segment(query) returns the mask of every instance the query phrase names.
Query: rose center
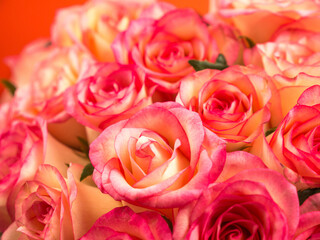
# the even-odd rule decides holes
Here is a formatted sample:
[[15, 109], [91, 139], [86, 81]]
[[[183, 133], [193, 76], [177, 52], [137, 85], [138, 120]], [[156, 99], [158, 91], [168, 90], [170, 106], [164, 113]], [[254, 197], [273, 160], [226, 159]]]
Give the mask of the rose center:
[[168, 160], [171, 156], [172, 152], [172, 150], [167, 148], [153, 139], [143, 136], [141, 136], [138, 140], [138, 141], [136, 145], [136, 150], [135, 154], [137, 158], [137, 161], [139, 161], [141, 167], [146, 174], [152, 171]]
[[209, 99], [205, 102], [204, 106], [205, 110], [209, 112], [210, 113], [218, 113], [220, 112], [233, 114], [231, 113], [239, 113], [244, 112], [248, 109], [242, 104], [241, 98], [240, 100], [235, 94], [228, 91], [223, 90], [215, 92], [211, 95]]
[[42, 226], [42, 229], [50, 220], [53, 212], [53, 208], [47, 203], [43, 201], [35, 201], [32, 205], [28, 210], [26, 214], [28, 220], [33, 222], [36, 221], [39, 223], [39, 227]]

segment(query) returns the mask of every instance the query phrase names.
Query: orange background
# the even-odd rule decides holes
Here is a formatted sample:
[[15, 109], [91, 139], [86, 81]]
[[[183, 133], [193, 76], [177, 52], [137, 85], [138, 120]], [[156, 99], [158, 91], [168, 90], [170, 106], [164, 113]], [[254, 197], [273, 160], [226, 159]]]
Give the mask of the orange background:
[[[49, 37], [50, 33], [50, 27], [53, 21], [56, 10], [67, 6], [84, 3], [87, 0], [0, 0], [0, 78], [9, 78], [10, 74], [9, 70], [4, 63], [3, 60], [6, 56], [17, 55], [23, 48], [26, 44], [38, 38]], [[180, 8], [185, 7], [192, 7], [201, 14], [206, 13], [208, 8], [208, 0], [166, 0], [169, 2]]]

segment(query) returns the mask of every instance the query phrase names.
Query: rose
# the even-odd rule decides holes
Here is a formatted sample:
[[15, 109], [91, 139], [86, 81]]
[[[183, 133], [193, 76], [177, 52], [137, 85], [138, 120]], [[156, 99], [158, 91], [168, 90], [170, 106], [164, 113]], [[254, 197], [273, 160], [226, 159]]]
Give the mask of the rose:
[[7, 205], [11, 202], [8, 200], [9, 196], [13, 194], [15, 187], [20, 185], [24, 181], [33, 177], [37, 169], [38, 165], [44, 161], [44, 138], [46, 130], [44, 124], [36, 121], [30, 122], [14, 118], [11, 112], [13, 108], [12, 105], [7, 104], [1, 105], [0, 110], [1, 116], [0, 123], [0, 192], [0, 231], [3, 231], [11, 222], [10, 216], [11, 212], [7, 209]]
[[[273, 76], [277, 74], [280, 74], [290, 78], [296, 77], [299, 73], [303, 72], [306, 74], [313, 76], [319, 76], [320, 73], [318, 69], [320, 64], [320, 55], [319, 53], [320, 49], [317, 43], [320, 39], [320, 33], [309, 31], [302, 29], [288, 29], [277, 34], [270, 42], [257, 45], [258, 55], [261, 57], [262, 65], [268, 75]], [[255, 63], [249, 59], [246, 59], [246, 64]]]
[[123, 1], [119, 2], [110, 0], [97, 1], [90, 1], [80, 6], [76, 6], [60, 9], [57, 13], [51, 32], [53, 42], [60, 46], [69, 47], [74, 45], [78, 45], [90, 52], [98, 61], [114, 61], [114, 57], [110, 45], [118, 33], [126, 30], [131, 20], [136, 19], [145, 7], [153, 1]]
[[307, 89], [298, 100], [298, 104], [291, 109], [277, 128], [272, 137], [268, 142], [263, 139], [253, 144], [252, 152], [262, 158], [262, 159], [268, 167], [280, 172], [299, 189], [303, 189], [311, 187], [320, 187], [320, 167], [318, 153], [318, 144], [319, 124], [320, 114], [318, 94], [320, 93], [320, 85], [316, 85]]
[[167, 223], [161, 216], [160, 214], [153, 212], [148, 212], [136, 213], [132, 211], [129, 207], [124, 207], [120, 208], [116, 208], [101, 217], [96, 221], [92, 227], [80, 240], [86, 240], [95, 239], [99, 240], [110, 239], [132, 239], [132, 238], [153, 240], [172, 239], [172, 235]]
[[300, 218], [298, 227], [295, 236], [294, 240], [316, 239], [320, 237], [320, 203], [320, 193], [310, 196], [300, 207]]
[[319, 85], [316, 85], [307, 89], [298, 100], [298, 104], [292, 109], [290, 111], [277, 129], [269, 143], [270, 147], [277, 158], [284, 167], [284, 173], [286, 177], [296, 185], [298, 189], [305, 188], [309, 185], [313, 187], [320, 187], [320, 178], [319, 174], [320, 168], [319, 159], [317, 154], [318, 148], [318, 133], [320, 113], [317, 97], [320, 91]]
[[180, 105], [172, 102], [153, 104], [139, 111], [129, 119], [121, 121], [106, 128], [90, 146], [89, 157], [95, 169], [93, 173], [93, 179], [102, 192], [107, 193], [117, 200], [123, 200], [134, 205], [150, 208], [168, 208], [179, 207], [198, 197], [207, 186], [217, 178], [223, 167], [225, 159], [225, 143], [214, 134], [203, 127], [201, 120], [197, 114], [186, 109]]
[[51, 47], [51, 43], [49, 39], [39, 39], [32, 42], [25, 46], [21, 53], [17, 56], [7, 57], [4, 62], [10, 67], [11, 73], [10, 79], [16, 87], [20, 87], [29, 83], [32, 76], [34, 70], [38, 64], [48, 56], [52, 52], [53, 48]]
[[252, 169], [242, 171], [223, 183], [211, 185], [198, 199], [179, 210], [174, 227], [174, 231], [173, 235], [174, 239], [269, 239], [292, 239], [298, 224], [299, 216], [299, 205], [296, 188], [278, 173], [269, 169]]
[[68, 170], [68, 175], [66, 180], [53, 165], [40, 165], [40, 167], [33, 180], [25, 183], [20, 190], [16, 199], [15, 206], [15, 221], [6, 231], [2, 237], [5, 239], [11, 239], [18, 234], [22, 238], [51, 239], [78, 239], [89, 230], [92, 225], [102, 214], [111, 210], [115, 207], [121, 206], [121, 203], [117, 202], [110, 197], [101, 193], [96, 187], [88, 185], [78, 180], [83, 169], [80, 165], [72, 164]]
[[[77, 79], [85, 76], [90, 72], [86, 72], [82, 69], [87, 69], [85, 66], [93, 60], [89, 56], [82, 51], [76, 48], [59, 48], [53, 45], [49, 47], [51, 51], [38, 63], [33, 65], [32, 74], [25, 76], [30, 77], [27, 84], [18, 88], [16, 92], [13, 100], [20, 115], [29, 118], [40, 117], [49, 122], [48, 128], [50, 132], [62, 142], [73, 147], [78, 147], [79, 144], [74, 136], [80, 136], [85, 138], [85, 133], [84, 128], [75, 122], [65, 111], [63, 103], [63, 94], [66, 89], [76, 83]], [[69, 132], [68, 137], [64, 133], [60, 134], [59, 127], [63, 127], [62, 123], [73, 126], [67, 128]]]
[[233, 25], [240, 30], [241, 34], [248, 37], [254, 41], [254, 42], [261, 43], [269, 41], [274, 33], [280, 28], [298, 19], [302, 19], [308, 16], [318, 15], [320, 7], [318, 1], [308, 0], [282, 1], [275, 0], [271, 1], [256, 0], [256, 1], [245, 0], [247, 1], [237, 0], [233, 1], [227, 0], [210, 0], [210, 12], [217, 14], [223, 18], [232, 22]]
[[[225, 56], [229, 65], [233, 65], [239, 50], [239, 45], [234, 44], [235, 37], [232, 38], [230, 32], [219, 24], [211, 25], [207, 26], [206, 22], [192, 9], [174, 9], [167, 12], [159, 19], [147, 18], [143, 18], [132, 21], [127, 30], [118, 35], [112, 45], [116, 60], [120, 63], [125, 64], [131, 63], [137, 65], [146, 71], [148, 79], [150, 85], [158, 86], [158, 90], [169, 93], [177, 93], [181, 78], [194, 71], [192, 67], [188, 62], [191, 59], [215, 62], [219, 53], [223, 53]], [[234, 48], [230, 50], [224, 47], [226, 45]], [[226, 40], [225, 45], [222, 44], [222, 39]], [[219, 44], [215, 41], [217, 37]], [[231, 45], [228, 41], [232, 41]]]
[[264, 124], [268, 122], [270, 117], [269, 107], [271, 94], [268, 77], [263, 74], [260, 70], [253, 68], [237, 66], [233, 66], [221, 71], [213, 70], [209, 69], [197, 72], [182, 79], [179, 93], [176, 100], [188, 109], [197, 112], [200, 116], [205, 126], [219, 136], [228, 141], [227, 149], [231, 151], [241, 148], [252, 142], [264, 128]]
[[28, 84], [22, 87], [17, 89], [15, 100], [18, 108], [24, 116], [31, 117], [40, 116], [50, 122], [55, 122], [65, 120], [68, 116], [65, 112], [63, 106], [63, 94], [66, 89], [76, 83], [77, 79], [86, 75], [83, 72], [84, 66], [88, 64], [91, 60], [90, 57], [80, 50], [76, 48], [59, 48], [55, 46], [50, 46], [50, 52], [42, 61], [37, 64], [35, 64], [31, 74], [29, 75]]
[[77, 121], [86, 126], [100, 132], [108, 126], [121, 120], [126, 119], [133, 115], [135, 112], [152, 103], [151, 97], [152, 93], [147, 91], [145, 84], [145, 73], [133, 65], [122, 65], [114, 63], [109, 63], [105, 64], [100, 64], [96, 73], [92, 76], [82, 79], [75, 85], [67, 90], [65, 94], [65, 101], [66, 111], [77, 120]]
[[276, 35], [272, 41], [262, 44], [257, 44], [254, 50], [256, 59], [249, 57], [245, 58], [245, 63], [262, 67], [268, 75], [272, 76], [272, 79], [277, 89], [281, 106], [282, 116], [286, 115], [292, 107], [296, 104], [299, 97], [307, 88], [319, 83], [319, 76], [320, 72], [318, 70], [320, 62], [319, 47], [313, 42], [320, 38], [320, 33], [297, 28], [289, 28]]

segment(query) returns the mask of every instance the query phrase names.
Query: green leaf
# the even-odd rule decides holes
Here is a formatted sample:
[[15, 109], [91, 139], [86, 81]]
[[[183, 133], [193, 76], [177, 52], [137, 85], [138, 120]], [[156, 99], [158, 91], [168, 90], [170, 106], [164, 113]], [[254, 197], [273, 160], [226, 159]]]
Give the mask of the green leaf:
[[162, 215], [161, 215], [163, 219], [167, 222], [168, 225], [170, 230], [171, 230], [172, 233], [173, 231], [173, 224], [172, 223], [166, 216]]
[[205, 60], [205, 61], [194, 60], [190, 60], [188, 61], [191, 66], [196, 70], [194, 71], [200, 71], [206, 69], [213, 69], [222, 70], [228, 67], [227, 62], [223, 54], [219, 54], [217, 58], [215, 63], [209, 62]]
[[80, 177], [80, 181], [84, 180], [85, 178], [92, 175], [93, 173], [94, 168], [92, 164], [90, 163], [88, 163], [84, 168], [82, 173]]
[[273, 127], [275, 128], [268, 129], [265, 133], [265, 137], [267, 137], [268, 136], [276, 131], [277, 127]]
[[320, 188], [309, 188], [311, 189], [307, 189], [298, 191], [299, 202], [301, 206], [302, 205], [306, 199], [312, 195], [317, 194], [315, 193], [320, 193]]
[[1, 83], [8, 89], [12, 96], [14, 96], [16, 90], [16, 86], [8, 80], [4, 79], [1, 79]]
[[249, 48], [253, 48], [255, 45], [254, 41], [248, 37], [246, 36], [239, 36], [239, 39], [244, 39], [248, 47]]
[[78, 136], [77, 138], [80, 143], [81, 147], [80, 145], [81, 152], [85, 155], [85, 158], [89, 159], [89, 144], [87, 140], [83, 138]]
[[227, 62], [223, 54], [219, 54], [216, 60], [215, 64], [219, 64], [226, 65], [228, 68], [227, 63]]

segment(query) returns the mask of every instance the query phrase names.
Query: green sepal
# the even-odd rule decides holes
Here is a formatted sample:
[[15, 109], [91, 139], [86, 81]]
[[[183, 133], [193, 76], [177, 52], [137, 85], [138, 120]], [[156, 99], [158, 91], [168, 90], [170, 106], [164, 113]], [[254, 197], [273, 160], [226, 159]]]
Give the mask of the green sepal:
[[195, 71], [200, 71], [206, 69], [213, 69], [222, 70], [228, 67], [227, 62], [223, 54], [219, 54], [217, 58], [215, 63], [210, 62], [205, 60], [205, 61], [194, 60], [190, 60], [188, 61], [190, 65], [194, 68]]
[[248, 47], [248, 48], [252, 48], [256, 45], [253, 40], [246, 36], [239, 36], [239, 39], [244, 39]]
[[80, 143], [80, 147], [81, 151], [84, 155], [85, 158], [89, 159], [89, 144], [87, 140], [83, 138], [78, 136], [77, 138]]
[[273, 127], [275, 128], [268, 129], [265, 133], [265, 137], [267, 137], [268, 136], [276, 131], [277, 127]]
[[92, 175], [93, 173], [94, 168], [92, 164], [90, 163], [88, 163], [84, 168], [80, 177], [80, 181], [84, 180], [85, 178]]
[[173, 224], [172, 223], [166, 216], [162, 215], [161, 215], [164, 220], [165, 220], [168, 225], [170, 230], [171, 230], [172, 233], [173, 231]]
[[10, 93], [13, 97], [14, 95], [16, 90], [16, 86], [11, 82], [10, 81], [5, 79], [1, 79], [1, 82], [4, 86]]
[[317, 193], [320, 193], [320, 188], [309, 188], [311, 189], [300, 190], [298, 191], [299, 203], [301, 206], [307, 198]]

